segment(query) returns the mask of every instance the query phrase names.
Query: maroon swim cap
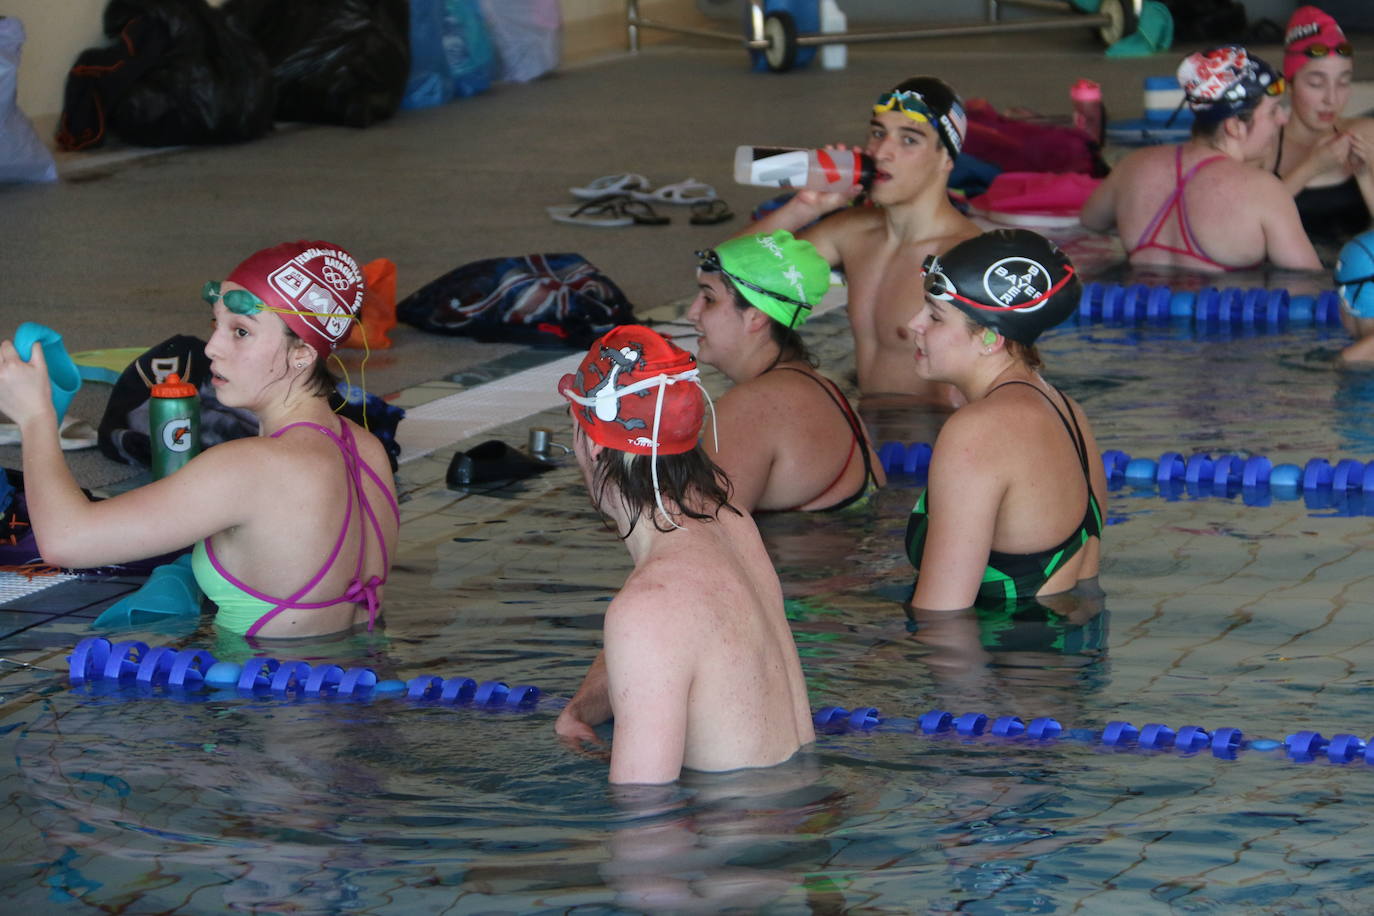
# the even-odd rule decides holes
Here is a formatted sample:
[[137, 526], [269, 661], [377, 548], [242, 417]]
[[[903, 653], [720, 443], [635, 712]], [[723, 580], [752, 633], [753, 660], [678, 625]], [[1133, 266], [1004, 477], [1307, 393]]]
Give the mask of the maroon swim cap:
[[351, 323], [360, 313], [364, 292], [363, 275], [355, 260], [341, 247], [324, 241], [298, 241], [278, 245], [255, 253], [238, 265], [227, 279], [254, 293], [322, 358], [327, 358], [347, 335]]

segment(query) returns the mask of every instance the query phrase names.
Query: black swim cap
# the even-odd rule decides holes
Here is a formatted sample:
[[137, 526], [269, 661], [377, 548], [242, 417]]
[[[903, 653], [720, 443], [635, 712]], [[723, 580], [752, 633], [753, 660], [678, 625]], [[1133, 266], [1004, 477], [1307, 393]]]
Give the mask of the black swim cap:
[[898, 109], [914, 120], [929, 122], [952, 160], [957, 159], [961, 151], [967, 132], [968, 121], [963, 102], [951, 86], [935, 76], [915, 76], [907, 79], [880, 96], [874, 107], [874, 112]]
[[1064, 321], [1077, 308], [1082, 287], [1067, 256], [1053, 243], [1037, 233], [1023, 229], [994, 230], [958, 244], [943, 255], [928, 257], [921, 270], [926, 296], [954, 305], [981, 325], [987, 326], [1009, 339], [1030, 346], [1043, 331]]

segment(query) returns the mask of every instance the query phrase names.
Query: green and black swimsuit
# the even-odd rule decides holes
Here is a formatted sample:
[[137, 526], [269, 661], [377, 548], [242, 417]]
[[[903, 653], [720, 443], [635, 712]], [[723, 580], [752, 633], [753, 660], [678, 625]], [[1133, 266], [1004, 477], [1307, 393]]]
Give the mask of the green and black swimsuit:
[[[1067, 414], [1040, 388], [1028, 382], [1014, 380], [1002, 384], [991, 390], [1013, 384], [1027, 385], [1045, 398], [1053, 408], [1075, 444], [1088, 493], [1086, 510], [1080, 525], [1057, 546], [1029, 554], [1015, 554], [992, 551], [979, 588], [977, 601], [1014, 601], [1036, 595], [1046, 582], [1072, 558], [1091, 537], [1100, 537], [1103, 525], [1101, 511], [1092, 489], [1085, 439], [1063, 393], [1054, 389], [1064, 401]], [[928, 491], [924, 491], [912, 511], [906, 533], [907, 555], [919, 574], [928, 528]]]

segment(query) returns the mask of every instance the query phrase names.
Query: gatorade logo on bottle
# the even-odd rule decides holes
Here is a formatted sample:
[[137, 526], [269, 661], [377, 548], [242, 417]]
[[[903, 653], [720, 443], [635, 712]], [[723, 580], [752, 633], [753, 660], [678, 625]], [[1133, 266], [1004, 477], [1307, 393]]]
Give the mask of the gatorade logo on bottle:
[[191, 430], [191, 421], [189, 417], [177, 417], [164, 424], [162, 430], [162, 440], [165, 447], [172, 452], [184, 452], [189, 451], [193, 443], [193, 438]]

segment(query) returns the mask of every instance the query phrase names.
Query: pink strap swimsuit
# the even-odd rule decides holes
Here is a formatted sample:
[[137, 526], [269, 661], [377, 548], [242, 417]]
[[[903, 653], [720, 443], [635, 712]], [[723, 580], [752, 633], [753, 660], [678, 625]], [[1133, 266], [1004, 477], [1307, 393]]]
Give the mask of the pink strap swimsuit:
[[[340, 422], [341, 435], [313, 422], [302, 421], [290, 424], [272, 434], [274, 439], [290, 429], [301, 426], [312, 428], [327, 436], [338, 446], [349, 476], [347, 512], [333, 550], [318, 572], [303, 586], [286, 599], [275, 598], [253, 589], [232, 576], [217, 560], [209, 537], [204, 542], [206, 555], [214, 569], [226, 582], [248, 595], [275, 606], [252, 625], [244, 635], [251, 637], [282, 611], [318, 609], [346, 602], [366, 603], [368, 608], [368, 630], [373, 628], [379, 605], [377, 593], [386, 580], [389, 558], [381, 525], [367, 498], [364, 486], [364, 472], [385, 493], [394, 515], [399, 523], [399, 508], [395, 499], [380, 477], [360, 456], [348, 422]], [[329, 572], [340, 555], [353, 518], [355, 499], [371, 526], [381, 551], [383, 575], [370, 577], [366, 582], [362, 581], [367, 544], [365, 535], [361, 540], [353, 578], [340, 597], [322, 602], [301, 602], [300, 598], [311, 591]]]
[[[1182, 170], [1183, 146], [1177, 146], [1175, 158], [1176, 184], [1172, 193], [1162, 204], [1134, 247], [1127, 254], [1131, 257], [1138, 252], [1152, 248], [1175, 254], [1191, 257], [1208, 265], [1228, 271], [1252, 269], [1261, 265], [1263, 260], [1245, 266], [1232, 266], [1220, 263], [1207, 254], [1195, 238], [1188, 219], [1184, 194], [1189, 183], [1205, 165], [1228, 158], [1221, 154], [1204, 159], [1194, 164], [1185, 174]], [[1175, 212], [1184, 247], [1180, 248], [1160, 243], [1158, 237], [1170, 215]]]

